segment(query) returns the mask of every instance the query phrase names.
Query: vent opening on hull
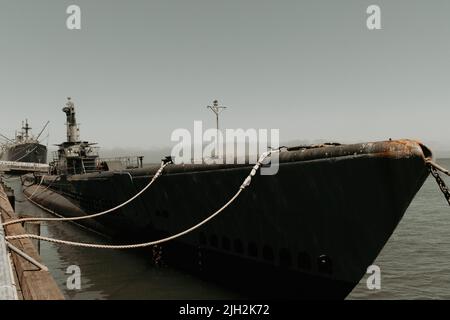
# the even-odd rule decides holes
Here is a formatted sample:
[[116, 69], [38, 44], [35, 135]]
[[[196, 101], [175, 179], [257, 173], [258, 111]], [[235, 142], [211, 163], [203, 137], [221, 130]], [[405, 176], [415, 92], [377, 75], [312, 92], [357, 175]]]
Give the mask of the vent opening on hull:
[[307, 271], [311, 270], [311, 259], [309, 254], [305, 252], [300, 252], [298, 255], [298, 268], [300, 269], [307, 270]]
[[218, 239], [217, 235], [214, 234], [210, 236], [210, 245], [215, 248], [218, 248]]
[[222, 239], [222, 248], [227, 251], [230, 251], [231, 247], [231, 242], [229, 238], [225, 236], [223, 236]]
[[280, 250], [279, 256], [280, 262], [280, 266], [283, 267], [288, 268], [292, 266], [292, 260], [291, 255], [288, 249], [283, 248], [283, 249]]
[[205, 234], [202, 232], [200, 232], [199, 235], [199, 241], [201, 245], [206, 245], [206, 243], [207, 243]]
[[243, 254], [243, 245], [241, 240], [239, 239], [235, 239], [234, 242], [234, 251], [239, 254]]
[[257, 257], [258, 255], [258, 250], [257, 246], [254, 242], [250, 242], [248, 245], [248, 255], [251, 257]]
[[332, 274], [332, 260], [326, 255], [320, 255], [317, 260], [318, 267], [318, 271], [321, 273], [328, 274]]
[[263, 256], [264, 260], [272, 262], [274, 261], [274, 254], [273, 250], [270, 246], [266, 245], [263, 248]]

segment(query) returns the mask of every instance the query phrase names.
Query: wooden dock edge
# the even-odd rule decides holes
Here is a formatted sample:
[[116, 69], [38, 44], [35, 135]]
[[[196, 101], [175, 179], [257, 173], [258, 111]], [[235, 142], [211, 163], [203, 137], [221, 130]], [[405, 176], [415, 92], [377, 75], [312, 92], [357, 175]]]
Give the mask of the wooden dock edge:
[[[16, 285], [20, 287], [18, 290], [20, 290], [24, 300], [64, 300], [64, 296], [52, 276], [49, 271], [44, 271], [35, 266], [14, 252], [10, 251], [18, 282]], [[6, 222], [11, 220], [18, 219], [9, 201], [3, 186], [0, 183], [0, 213], [1, 217], [0, 221]], [[42, 261], [35, 247], [30, 239], [21, 239], [19, 240], [10, 240], [11, 244], [21, 250], [34, 259], [42, 264]], [[21, 224], [12, 224], [4, 227], [4, 231], [7, 236], [17, 235], [26, 233]]]
[[10, 259], [9, 253], [5, 238], [5, 234], [3, 226], [1, 225], [2, 221], [0, 214], [0, 300], [18, 300], [18, 291], [16, 285], [14, 277], [14, 273]]

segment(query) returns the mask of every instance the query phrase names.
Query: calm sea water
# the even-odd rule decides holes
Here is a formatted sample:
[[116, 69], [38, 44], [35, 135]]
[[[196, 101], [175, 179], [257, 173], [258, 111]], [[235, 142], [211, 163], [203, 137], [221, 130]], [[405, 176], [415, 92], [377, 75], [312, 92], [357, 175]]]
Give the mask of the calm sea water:
[[[51, 244], [42, 241], [41, 246], [41, 255], [44, 262], [48, 267], [65, 295], [69, 299], [230, 299], [243, 297], [240, 294], [199, 279], [193, 276], [168, 267], [156, 267], [151, 264], [152, 256], [150, 251], [120, 251], [78, 248]], [[367, 276], [363, 278], [359, 284], [348, 297], [348, 299], [450, 299], [450, 209], [434, 180], [429, 177], [411, 204], [399, 226], [375, 262], [381, 269], [381, 290], [370, 291], [366, 285]], [[84, 242], [103, 243], [109, 242], [102, 237], [70, 223], [42, 223], [41, 235]], [[66, 284], [68, 276], [65, 272], [70, 265], [77, 265], [81, 268], [82, 290], [68, 290]], [[17, 213], [39, 216], [48, 216], [43, 211], [23, 199], [21, 193], [16, 191], [16, 197], [19, 201], [16, 205]], [[438, 162], [450, 169], [450, 158]], [[16, 188], [21, 184], [16, 181]], [[445, 180], [450, 184], [450, 179]]]
[[[69, 246], [57, 245], [41, 241], [40, 246], [41, 259], [48, 268], [67, 299], [188, 299], [237, 299], [241, 297], [239, 293], [231, 291], [169, 267], [157, 267], [152, 264], [152, 250], [110, 250], [79, 248]], [[72, 223], [62, 222], [42, 222], [41, 227], [41, 235], [56, 238], [81, 242], [107, 244], [112, 242], [104, 237]], [[54, 217], [24, 199], [24, 195], [16, 191], [16, 212], [23, 215]], [[81, 290], [69, 290], [66, 283], [70, 274], [66, 274], [67, 268], [72, 265], [79, 266], [81, 271]], [[21, 185], [19, 180], [7, 183], [16, 190], [20, 190]]]
[[[381, 268], [381, 290], [372, 291], [367, 289], [367, 276], [362, 279], [359, 284], [347, 298], [352, 299], [450, 299], [450, 208], [433, 177], [429, 177], [415, 197], [396, 230], [374, 263]], [[436, 161], [445, 167], [450, 169], [450, 159], [440, 159]], [[450, 178], [441, 174], [446, 183], [450, 186]]]

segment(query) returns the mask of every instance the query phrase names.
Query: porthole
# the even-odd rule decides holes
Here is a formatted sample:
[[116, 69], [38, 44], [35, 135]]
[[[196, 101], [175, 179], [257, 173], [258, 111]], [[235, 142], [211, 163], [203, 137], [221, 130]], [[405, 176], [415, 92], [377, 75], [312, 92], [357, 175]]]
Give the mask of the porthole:
[[263, 248], [263, 256], [264, 260], [269, 261], [273, 261], [274, 259], [274, 255], [273, 250], [270, 246], [266, 245]]
[[257, 246], [254, 242], [250, 242], [248, 245], [248, 255], [251, 257], [257, 257], [258, 255], [258, 250]]
[[199, 235], [199, 241], [201, 245], [206, 245], [206, 237], [204, 233], [202, 231]]
[[285, 267], [287, 268], [292, 266], [292, 260], [290, 252], [286, 249], [284, 248], [282, 249], [281, 249], [279, 254], [280, 264], [281, 267]]
[[218, 246], [218, 239], [217, 235], [211, 235], [210, 238], [210, 245], [215, 248], [219, 247]]
[[228, 237], [224, 236], [223, 238], [222, 236], [222, 248], [227, 251], [229, 251], [231, 249], [231, 245], [230, 240]]
[[239, 254], [243, 254], [243, 245], [241, 240], [239, 239], [235, 239], [234, 242], [234, 251]]
[[301, 269], [306, 270], [310, 270], [311, 268], [311, 259], [309, 254], [305, 252], [299, 252], [298, 255], [298, 268]]

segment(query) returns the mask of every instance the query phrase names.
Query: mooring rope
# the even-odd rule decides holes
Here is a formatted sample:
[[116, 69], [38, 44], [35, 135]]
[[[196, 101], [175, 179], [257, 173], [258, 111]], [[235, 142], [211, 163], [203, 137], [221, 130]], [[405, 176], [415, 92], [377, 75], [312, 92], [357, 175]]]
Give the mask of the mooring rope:
[[104, 245], [69, 241], [30, 234], [25, 234], [5, 237], [6, 240], [13, 240], [29, 238], [32, 239], [41, 240], [53, 243], [87, 248], [110, 249], [132, 249], [152, 246], [173, 240], [189, 233], [197, 229], [215, 217], [228, 207], [241, 193], [244, 189], [250, 185], [252, 178], [257, 172], [266, 158], [274, 152], [279, 152], [279, 150], [265, 152], [261, 155], [258, 161], [251, 170], [249, 174], [239, 188], [235, 194], [226, 204], [209, 216], [197, 224], [183, 231], [168, 237], [158, 240], [136, 244], [124, 245]]
[[8, 197], [0, 193], [0, 197], [8, 201], [9, 201]]
[[434, 162], [430, 159], [427, 159], [426, 163], [430, 165], [432, 167], [433, 167], [439, 171], [440, 171], [448, 176], [450, 176], [450, 171], [446, 169]]
[[[46, 176], [44, 174], [41, 178], [41, 179], [39, 183], [36, 187], [35, 189], [29, 198], [32, 198], [34, 196], [36, 192], [43, 182]], [[48, 184], [47, 188], [44, 189], [44, 191], [46, 190], [50, 187], [51, 183], [49, 184]], [[55, 180], [59, 177], [57, 176], [54, 180]], [[29, 188], [28, 186], [27, 188]]]
[[[43, 175], [41, 180], [40, 182], [35, 189], [30, 197], [28, 197], [25, 195], [24, 194], [25, 200], [17, 200], [17, 199], [14, 201], [21, 203], [26, 202], [24, 201], [28, 200], [34, 203], [31, 199], [34, 196], [41, 194], [47, 190], [52, 186], [54, 182], [56, 182], [59, 177], [60, 177], [59, 175], [54, 178], [44, 189], [37, 193], [36, 192], [43, 182], [43, 181], [46, 176], [47, 175]], [[28, 186], [24, 186], [26, 187], [26, 190], [36, 184], [34, 183]]]
[[[173, 162], [169, 161], [167, 162], [162, 162], [161, 166], [155, 174], [149, 183], [140, 191], [132, 197], [126, 201], [114, 207], [98, 213], [83, 216], [55, 218], [47, 218], [43, 217], [37, 218], [25, 218], [13, 220], [3, 223], [3, 226], [24, 222], [37, 221], [73, 221], [93, 218], [101, 216], [117, 210], [123, 207], [131, 202], [137, 198], [143, 193], [156, 181], [159, 176], [161, 176], [162, 172], [166, 166]], [[55, 213], [51, 210], [44, 207], [45, 206], [37, 205], [41, 208], [53, 214]], [[37, 204], [35, 201], [31, 200], [31, 196], [27, 197], [32, 203]]]

